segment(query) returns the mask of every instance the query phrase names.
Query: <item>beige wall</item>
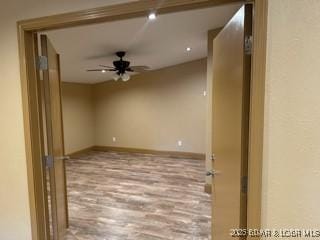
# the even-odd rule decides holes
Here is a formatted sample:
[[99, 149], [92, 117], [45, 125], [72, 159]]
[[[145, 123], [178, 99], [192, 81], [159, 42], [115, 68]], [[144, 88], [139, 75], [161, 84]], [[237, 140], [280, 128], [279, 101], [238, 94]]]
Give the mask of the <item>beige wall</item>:
[[[134, 76], [127, 83], [110, 81], [102, 84], [95, 85], [94, 89], [96, 118], [96, 145], [103, 146], [114, 146], [147, 149], [190, 152], [201, 153], [205, 153], [205, 123], [206, 99], [203, 94], [206, 87], [206, 60], [200, 60], [171, 67]], [[178, 140], [182, 140], [182, 147], [178, 146]], [[111, 141], [113, 137], [116, 137], [116, 142]]]
[[265, 138], [263, 180], [263, 226], [270, 228], [319, 228], [320, 218], [319, 200], [320, 166], [320, 78], [320, 0], [269, 0], [268, 22], [267, 63], [265, 125]]
[[[110, 81], [100, 84], [92, 85], [86, 84], [62, 83], [62, 101], [66, 155], [75, 152], [94, 146], [111, 146], [170, 151], [178, 151], [200, 153], [205, 153], [206, 98], [203, 94], [206, 88], [206, 59], [195, 61], [134, 76], [128, 83]], [[182, 147], [178, 146], [178, 140], [182, 140]], [[113, 137], [117, 139], [113, 143]]]
[[95, 144], [94, 134], [95, 130], [95, 123], [93, 95], [93, 86], [86, 84], [64, 83], [62, 85], [62, 98], [63, 116], [64, 130], [65, 150], [66, 154], [74, 153], [80, 150], [94, 146]]

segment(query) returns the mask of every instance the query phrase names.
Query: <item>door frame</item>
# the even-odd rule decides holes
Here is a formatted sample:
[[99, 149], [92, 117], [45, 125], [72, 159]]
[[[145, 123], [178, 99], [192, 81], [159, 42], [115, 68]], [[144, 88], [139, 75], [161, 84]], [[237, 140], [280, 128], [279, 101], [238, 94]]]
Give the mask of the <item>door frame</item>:
[[20, 21], [17, 23], [20, 67], [21, 84], [24, 124], [27, 169], [32, 238], [34, 240], [49, 240], [48, 229], [48, 217], [46, 209], [46, 186], [43, 157], [44, 153], [42, 125], [41, 94], [36, 59], [38, 55], [37, 32], [42, 31], [118, 20], [144, 16], [154, 10], [159, 14], [204, 8], [233, 3], [253, 3], [254, 8], [253, 29], [253, 40], [252, 68], [249, 139], [248, 196], [248, 229], [261, 229], [261, 210], [263, 143], [264, 111], [265, 87], [266, 59], [267, 19], [267, 8], [268, 0], [256, 0], [250, 1], [242, 0], [141, 0], [132, 2], [61, 14]]

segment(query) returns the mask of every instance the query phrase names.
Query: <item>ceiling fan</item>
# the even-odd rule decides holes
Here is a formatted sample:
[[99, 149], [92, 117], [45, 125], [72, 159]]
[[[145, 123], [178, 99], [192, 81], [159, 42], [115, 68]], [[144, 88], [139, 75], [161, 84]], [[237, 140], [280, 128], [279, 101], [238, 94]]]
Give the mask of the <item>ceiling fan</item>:
[[103, 73], [110, 71], [115, 72], [112, 78], [116, 81], [120, 79], [124, 81], [128, 81], [130, 78], [130, 74], [129, 76], [128, 72], [137, 72], [139, 73], [144, 72], [150, 70], [150, 67], [146, 66], [130, 66], [130, 61], [127, 61], [123, 60], [124, 57], [126, 53], [125, 51], [119, 51], [115, 53], [120, 59], [113, 62], [114, 67], [107, 66], [103, 65], [98, 65], [102, 68], [98, 69], [89, 69], [86, 71], [90, 72], [94, 72], [99, 71]]

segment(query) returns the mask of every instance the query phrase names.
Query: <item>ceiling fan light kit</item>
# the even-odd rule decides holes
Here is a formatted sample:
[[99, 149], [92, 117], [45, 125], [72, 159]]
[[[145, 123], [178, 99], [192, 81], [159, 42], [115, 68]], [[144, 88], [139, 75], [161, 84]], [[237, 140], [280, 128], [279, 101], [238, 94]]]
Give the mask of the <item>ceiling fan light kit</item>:
[[116, 73], [114, 73], [112, 77], [115, 81], [118, 81], [120, 79], [120, 75], [119, 75]]
[[130, 80], [130, 75], [126, 73], [125, 73], [121, 75], [121, 79], [124, 81], [126, 81]]
[[104, 66], [106, 65], [101, 65], [99, 66], [104, 68], [100, 69], [90, 69], [86, 71], [91, 72], [99, 71], [103, 73], [108, 72], [106, 71], [111, 71], [115, 72], [112, 77], [117, 82], [120, 78], [122, 81], [126, 81], [130, 80], [130, 76], [127, 72], [135, 72], [139, 73], [147, 71], [150, 69], [148, 66], [134, 66], [130, 67], [130, 61], [123, 60], [124, 55], [125, 57], [126, 52], [124, 51], [120, 51], [116, 52], [116, 54], [120, 59], [113, 62], [114, 67]]
[[130, 75], [126, 73], [118, 75], [120, 74], [116, 73], [113, 75], [113, 79], [116, 81], [118, 81], [120, 78], [122, 81], [126, 81], [130, 80], [131, 76]]

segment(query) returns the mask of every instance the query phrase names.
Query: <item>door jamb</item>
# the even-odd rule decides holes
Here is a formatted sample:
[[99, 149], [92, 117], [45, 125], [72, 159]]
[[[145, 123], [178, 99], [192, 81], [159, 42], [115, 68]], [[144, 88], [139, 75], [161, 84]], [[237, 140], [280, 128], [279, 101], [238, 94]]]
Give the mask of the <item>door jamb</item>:
[[[45, 167], [42, 158], [44, 154], [41, 111], [41, 94], [36, 60], [37, 54], [36, 33], [40, 31], [56, 29], [131, 18], [147, 15], [151, 11], [155, 11], [159, 14], [209, 7], [237, 2], [249, 3], [245, 0], [141, 0], [133, 2], [97, 8], [21, 21], [17, 22], [21, 82], [24, 123], [28, 184], [32, 236], [32, 240], [48, 240], [48, 219], [46, 207], [46, 184], [44, 172]], [[263, 143], [264, 111], [266, 56], [267, 18], [267, 8], [268, 0], [253, 0], [254, 10], [253, 40], [254, 38], [252, 61], [251, 101], [250, 105], [249, 160], [248, 185], [248, 228], [257, 229], [261, 228], [261, 210]]]

